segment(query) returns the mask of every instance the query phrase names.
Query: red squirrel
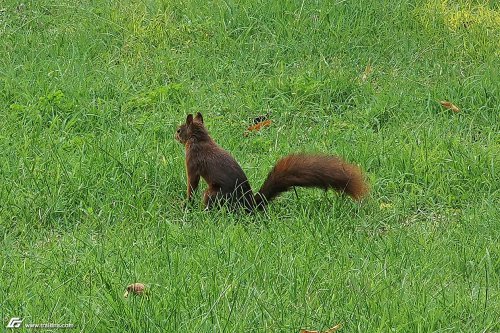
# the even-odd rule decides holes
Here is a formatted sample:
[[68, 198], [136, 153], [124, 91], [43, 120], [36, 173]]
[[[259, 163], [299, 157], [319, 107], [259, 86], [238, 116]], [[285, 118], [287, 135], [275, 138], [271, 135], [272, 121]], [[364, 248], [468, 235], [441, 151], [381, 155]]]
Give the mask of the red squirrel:
[[212, 139], [204, 125], [202, 113], [198, 113], [194, 118], [192, 114], [187, 115], [186, 122], [177, 129], [175, 137], [185, 148], [187, 179], [187, 199], [191, 200], [194, 192], [197, 188], [201, 177], [207, 182], [208, 188], [204, 193], [204, 203], [207, 209], [217, 204], [229, 203], [232, 207], [241, 206], [248, 211], [265, 208], [268, 203], [279, 195], [295, 186], [310, 187], [316, 187], [326, 190], [330, 188], [348, 195], [355, 200], [361, 200], [368, 192], [368, 186], [359, 167], [348, 163], [338, 157], [323, 155], [297, 154], [289, 155], [279, 160], [270, 173], [259, 191], [254, 195], [247, 178], [241, 167], [233, 157]]

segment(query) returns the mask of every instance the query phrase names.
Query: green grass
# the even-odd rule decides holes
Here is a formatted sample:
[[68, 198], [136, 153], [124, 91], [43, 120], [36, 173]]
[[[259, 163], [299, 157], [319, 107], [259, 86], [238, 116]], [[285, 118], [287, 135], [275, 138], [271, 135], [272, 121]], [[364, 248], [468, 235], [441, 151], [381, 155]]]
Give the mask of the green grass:
[[[0, 283], [0, 328], [15, 316], [27, 323], [73, 323], [81, 332], [298, 332], [300, 328], [324, 330], [342, 322], [342, 332], [500, 332], [500, 195], [500, 7], [496, 1], [241, 1], [24, 1], [5, 0], [0, 3]], [[187, 113], [202, 112], [214, 139], [236, 157], [257, 189], [279, 156], [298, 151], [325, 152], [342, 156], [365, 169], [372, 188], [371, 197], [360, 205], [335, 194], [310, 189], [286, 194], [271, 204], [268, 212], [249, 216], [221, 211], [203, 211], [200, 203], [184, 211], [186, 181], [183, 148], [173, 140], [174, 130]], [[245, 138], [243, 133], [253, 117], [269, 112], [273, 126]], [[149, 285], [147, 297], [123, 297], [125, 287], [135, 281]], [[448, 100], [462, 108], [457, 115], [440, 107], [439, 100]]]

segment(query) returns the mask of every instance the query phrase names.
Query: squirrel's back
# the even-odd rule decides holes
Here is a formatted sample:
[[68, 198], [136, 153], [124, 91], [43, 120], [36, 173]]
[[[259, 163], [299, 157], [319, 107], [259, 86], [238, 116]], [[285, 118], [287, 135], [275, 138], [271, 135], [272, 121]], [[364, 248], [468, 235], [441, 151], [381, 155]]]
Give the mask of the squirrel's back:
[[199, 171], [200, 175], [207, 183], [210, 189], [219, 192], [223, 195], [239, 198], [247, 194], [253, 196], [249, 182], [243, 170], [231, 154], [212, 141], [208, 143], [202, 143], [186, 145], [186, 158], [189, 165], [194, 165]]

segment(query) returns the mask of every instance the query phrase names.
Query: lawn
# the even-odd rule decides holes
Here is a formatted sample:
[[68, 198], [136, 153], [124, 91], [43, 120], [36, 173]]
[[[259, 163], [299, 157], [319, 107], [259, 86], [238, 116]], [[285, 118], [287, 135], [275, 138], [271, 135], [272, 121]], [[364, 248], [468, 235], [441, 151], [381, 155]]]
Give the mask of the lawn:
[[[80, 332], [298, 332], [303, 328], [322, 331], [341, 323], [341, 332], [500, 332], [500, 3], [492, 0], [315, 1], [151, 0], [135, 1], [3, 0], [0, 6], [0, 325], [5, 331], [28, 332], [30, 323], [72, 324]], [[310, 189], [293, 190], [274, 201], [266, 212], [250, 215], [222, 210], [203, 211], [200, 186], [193, 206], [185, 206], [186, 179], [183, 147], [174, 140], [174, 131], [189, 113], [202, 112], [212, 137], [238, 160], [256, 191], [278, 158], [297, 151], [336, 154], [362, 167], [370, 184], [371, 195], [360, 204], [336, 193]], [[246, 136], [242, 135], [255, 117], [268, 113], [273, 125]], [[146, 284], [146, 295], [124, 297], [125, 287], [134, 281]], [[10, 318], [22, 318], [22, 329], [7, 329]], [[460, 108], [458, 113], [441, 106], [440, 101], [448, 101]]]

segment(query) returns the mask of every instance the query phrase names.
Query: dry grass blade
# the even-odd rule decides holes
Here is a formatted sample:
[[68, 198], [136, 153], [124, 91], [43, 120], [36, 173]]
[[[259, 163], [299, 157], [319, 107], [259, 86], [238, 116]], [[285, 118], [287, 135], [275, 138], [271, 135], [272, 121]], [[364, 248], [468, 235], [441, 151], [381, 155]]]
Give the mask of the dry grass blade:
[[460, 112], [460, 110], [457, 106], [450, 102], [446, 101], [440, 101], [440, 104], [447, 109], [448, 109], [456, 113]]
[[361, 80], [364, 82], [366, 82], [373, 71], [373, 67], [369, 64], [365, 67], [365, 69], [361, 77]]

